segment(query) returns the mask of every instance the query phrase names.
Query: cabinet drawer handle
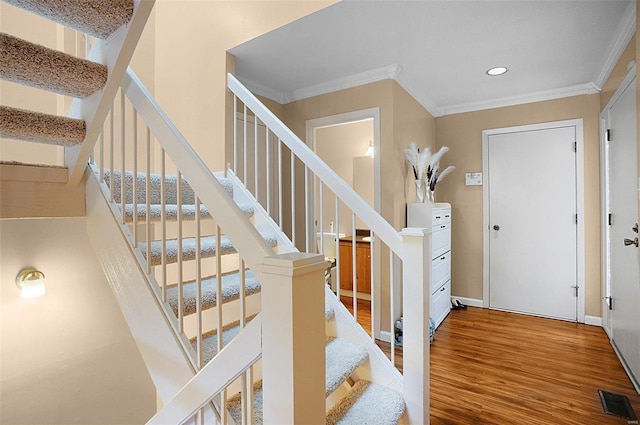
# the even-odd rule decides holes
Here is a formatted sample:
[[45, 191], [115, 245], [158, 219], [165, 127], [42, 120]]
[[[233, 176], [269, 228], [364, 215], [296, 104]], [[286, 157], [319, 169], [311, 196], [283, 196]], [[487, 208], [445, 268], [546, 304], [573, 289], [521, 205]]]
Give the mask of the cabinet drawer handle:
[[440, 291], [441, 291], [441, 292], [446, 290], [446, 288], [447, 287], [443, 286]]
[[444, 257], [439, 258], [442, 260], [445, 260], [447, 258], [443, 256]]
[[446, 228], [446, 225], [441, 225], [442, 230], [443, 229]]

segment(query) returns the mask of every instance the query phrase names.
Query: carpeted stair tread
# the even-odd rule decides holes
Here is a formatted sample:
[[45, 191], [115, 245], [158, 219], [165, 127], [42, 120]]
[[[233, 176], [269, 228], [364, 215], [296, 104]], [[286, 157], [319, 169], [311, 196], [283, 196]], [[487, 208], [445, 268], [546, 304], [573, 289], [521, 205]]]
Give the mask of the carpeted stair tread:
[[5, 106], [0, 106], [0, 137], [5, 138], [48, 144], [64, 146], [68, 147], [81, 144], [84, 139], [86, 132], [85, 122], [81, 120], [29, 111]]
[[327, 412], [326, 425], [396, 425], [405, 411], [405, 403], [402, 395], [395, 391], [380, 385], [365, 380], [361, 380], [356, 383], [345, 397], [342, 399]]
[[[201, 250], [201, 258], [207, 258], [216, 256], [216, 236], [204, 236], [200, 238]], [[196, 256], [196, 238], [182, 238], [182, 257], [183, 261], [195, 260]], [[178, 244], [176, 239], [166, 240], [166, 264], [171, 264], [177, 262], [178, 258]], [[150, 263], [154, 266], [162, 264], [162, 241], [152, 241], [150, 249], [151, 253]], [[235, 254], [236, 250], [226, 236], [221, 236], [221, 247], [220, 255]], [[277, 239], [273, 234], [261, 233], [262, 238], [272, 247], [277, 246]], [[146, 258], [146, 242], [140, 242], [139, 247]]]
[[[195, 205], [182, 205], [182, 219], [186, 221], [193, 221], [196, 217], [196, 210]], [[162, 209], [160, 204], [150, 204], [150, 222], [161, 222], [162, 214]], [[170, 221], [177, 221], [178, 209], [177, 205], [165, 205], [165, 220]], [[253, 205], [249, 203], [238, 203], [237, 205], [246, 216], [252, 217], [254, 212]], [[137, 204], [136, 209], [137, 219], [143, 221], [147, 219], [146, 204]], [[133, 222], [134, 211], [133, 210], [134, 204], [125, 204], [125, 221], [129, 223]], [[210, 219], [211, 215], [205, 206], [200, 203], [200, 219]]]
[[102, 89], [107, 81], [108, 70], [106, 66], [79, 58], [20, 39], [4, 33], [0, 33], [0, 78], [9, 81], [50, 91], [63, 95], [79, 98], [85, 98]]
[[[202, 357], [203, 365], [207, 364], [212, 359], [218, 354], [217, 333], [217, 329], [203, 334], [202, 339]], [[241, 330], [240, 323], [241, 322], [237, 321], [224, 326], [222, 334], [223, 347], [238, 335]], [[192, 346], [195, 350], [197, 346], [197, 339], [192, 337], [191, 342]], [[251, 321], [255, 316], [247, 318], [247, 322]]]
[[[162, 175], [159, 173], [151, 173], [149, 178], [150, 192], [150, 204], [161, 204], [162, 186]], [[176, 175], [167, 174], [165, 177], [165, 203], [168, 205], [177, 205], [177, 192], [178, 180]], [[105, 184], [110, 188], [114, 198], [114, 202], [121, 203], [121, 190], [122, 172], [115, 170], [113, 173], [113, 188], [110, 187], [111, 183], [111, 174], [109, 170], [105, 170], [104, 175]], [[142, 172], [138, 172], [136, 177], [137, 201], [138, 204], [146, 204], [146, 173]], [[125, 204], [133, 204], [133, 172], [126, 171], [124, 176]], [[181, 192], [183, 205], [195, 205], [195, 198], [193, 190], [183, 176], [182, 181], [182, 188]], [[228, 194], [233, 194], [233, 184], [230, 179], [221, 178], [216, 178], [221, 185]]]
[[111, 0], [107, 1], [89, 0], [4, 0], [5, 2], [84, 33], [100, 38], [106, 38], [122, 25], [130, 21], [133, 15], [134, 4], [133, 0]]
[[[263, 397], [262, 380], [259, 380], [254, 383], [253, 388], [254, 394], [253, 398], [254, 416], [254, 425], [263, 425], [263, 420], [262, 416], [263, 408]], [[230, 415], [236, 424], [240, 424], [243, 423], [242, 416], [241, 393], [237, 393], [227, 399], [227, 409]], [[247, 420], [246, 423], [250, 423]]]
[[[396, 424], [404, 412], [404, 398], [396, 392], [381, 386], [365, 381], [359, 381], [337, 405], [328, 412], [327, 423], [355, 424]], [[347, 340], [336, 338], [328, 342], [326, 348], [326, 394], [328, 395], [332, 392], [356, 369], [354, 368], [334, 389], [331, 380], [333, 363], [342, 361], [337, 357], [362, 356], [362, 350], [366, 359], [367, 355], [366, 350]], [[263, 424], [263, 398], [262, 381], [258, 380], [254, 385], [254, 424], [259, 425]], [[227, 399], [227, 409], [236, 423], [241, 423], [241, 394], [237, 393]], [[369, 404], [375, 404], [375, 412], [371, 413], [361, 411], [365, 409], [371, 410]], [[387, 402], [392, 412], [378, 413], [387, 409]], [[331, 413], [333, 422], [329, 422]], [[354, 364], [360, 360], [350, 362]], [[363, 401], [357, 398], [364, 397]]]
[[[222, 276], [222, 304], [238, 299], [240, 295], [240, 274], [237, 272]], [[204, 310], [216, 307], [217, 303], [217, 277], [211, 277], [202, 280], [201, 285], [201, 309]], [[197, 289], [195, 281], [182, 284], [183, 304], [183, 315], [196, 314], [197, 293]], [[251, 271], [247, 271], [245, 277], [245, 295], [249, 296], [260, 292], [260, 284]], [[178, 295], [179, 289], [177, 284], [167, 288], [167, 299], [175, 314], [178, 315]]]
[[368, 353], [366, 349], [361, 346], [343, 338], [336, 338], [328, 341], [326, 347], [326, 394], [327, 396], [335, 390], [360, 366], [368, 360]]

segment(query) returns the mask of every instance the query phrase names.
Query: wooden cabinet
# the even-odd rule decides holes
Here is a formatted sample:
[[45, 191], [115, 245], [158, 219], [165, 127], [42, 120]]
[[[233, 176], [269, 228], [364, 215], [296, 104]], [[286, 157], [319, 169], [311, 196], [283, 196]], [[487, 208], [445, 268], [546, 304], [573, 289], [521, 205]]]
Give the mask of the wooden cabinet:
[[[371, 269], [370, 246], [369, 242], [364, 242], [356, 241], [356, 291], [360, 293], [371, 294]], [[346, 290], [353, 291], [353, 247], [351, 238], [340, 240], [340, 251], [339, 255], [340, 269], [340, 288]]]

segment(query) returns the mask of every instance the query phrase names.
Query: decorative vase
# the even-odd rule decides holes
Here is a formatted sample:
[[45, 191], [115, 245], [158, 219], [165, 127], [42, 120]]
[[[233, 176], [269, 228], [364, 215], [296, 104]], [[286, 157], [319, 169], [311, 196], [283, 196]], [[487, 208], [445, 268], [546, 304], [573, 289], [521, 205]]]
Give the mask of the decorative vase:
[[427, 202], [431, 202], [429, 203], [434, 204], [436, 203], [435, 198], [435, 191], [433, 190], [427, 189], [426, 192], [427, 192], [426, 196], [427, 200]]
[[416, 186], [416, 202], [420, 203], [424, 202], [425, 198], [425, 188], [423, 187], [423, 183], [422, 179], [417, 179], [415, 180]]

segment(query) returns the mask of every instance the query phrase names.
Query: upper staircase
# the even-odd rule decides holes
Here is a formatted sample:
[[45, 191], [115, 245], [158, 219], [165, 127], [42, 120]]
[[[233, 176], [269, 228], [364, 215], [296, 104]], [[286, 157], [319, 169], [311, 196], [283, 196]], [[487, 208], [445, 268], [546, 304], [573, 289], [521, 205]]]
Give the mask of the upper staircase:
[[[164, 406], [148, 423], [184, 423], [196, 418], [205, 423], [322, 422], [333, 424], [375, 424], [424, 423], [428, 415], [428, 340], [423, 325], [428, 314], [428, 273], [423, 265], [428, 243], [428, 233], [420, 231], [397, 233], [230, 75], [230, 87], [234, 94], [234, 112], [244, 108], [244, 150], [236, 136], [234, 152], [239, 153], [232, 168], [215, 173], [206, 166], [133, 73], [127, 67], [154, 2], [145, 0], [92, 1], [80, 0], [2, 0], [93, 37], [87, 58], [78, 58], [0, 32], [0, 78], [75, 98], [67, 116], [57, 116], [0, 105], [0, 137], [63, 146], [71, 186], [86, 174], [87, 231]], [[355, 278], [352, 292], [353, 316], [326, 283], [335, 268], [322, 257], [324, 238], [316, 246], [313, 213], [306, 212], [303, 242], [294, 244], [296, 228], [294, 219], [286, 230], [283, 196], [291, 196], [290, 217], [296, 217], [296, 197], [295, 168], [301, 162], [320, 184], [320, 203], [324, 186], [334, 188], [337, 221], [340, 201], [352, 210], [354, 235], [356, 215], [371, 227], [372, 294], [379, 292], [384, 280], [391, 295], [404, 280], [404, 307], [406, 344], [404, 377], [394, 366], [394, 339], [390, 361], [374, 342], [378, 329], [365, 330], [357, 324], [357, 296]], [[278, 170], [258, 164], [259, 142], [264, 144]], [[278, 187], [265, 187], [269, 193], [260, 195], [249, 179], [270, 181], [277, 175]], [[290, 151], [291, 180], [283, 185], [282, 161], [284, 148]], [[254, 117], [255, 140], [247, 144], [247, 117]], [[391, 296], [389, 324], [402, 313]], [[375, 322], [380, 301], [371, 298], [371, 314]], [[266, 142], [258, 141], [258, 125], [266, 125]], [[252, 172], [247, 158], [256, 159]]]

